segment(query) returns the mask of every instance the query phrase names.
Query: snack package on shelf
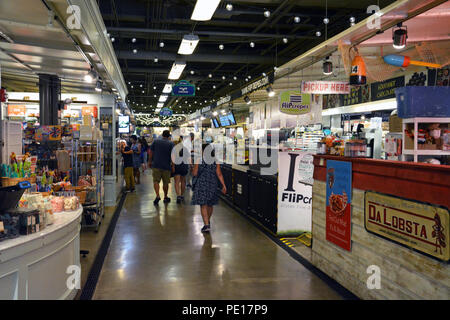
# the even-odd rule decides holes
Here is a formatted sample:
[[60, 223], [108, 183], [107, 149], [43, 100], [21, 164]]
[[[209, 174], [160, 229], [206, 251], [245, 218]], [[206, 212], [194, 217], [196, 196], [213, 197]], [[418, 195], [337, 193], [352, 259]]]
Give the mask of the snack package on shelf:
[[74, 196], [72, 197], [66, 197], [64, 200], [64, 211], [73, 211], [78, 209], [79, 205], [79, 201], [78, 197]]
[[52, 209], [52, 210], [54, 213], [58, 213], [64, 211], [64, 206], [65, 202], [63, 197], [53, 197], [51, 201]]

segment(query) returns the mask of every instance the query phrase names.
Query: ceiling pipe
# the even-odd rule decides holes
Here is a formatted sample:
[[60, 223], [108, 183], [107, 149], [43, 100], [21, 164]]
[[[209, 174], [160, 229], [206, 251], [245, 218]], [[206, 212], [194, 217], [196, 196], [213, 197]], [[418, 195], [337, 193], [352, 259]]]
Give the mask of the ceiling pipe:
[[[207, 62], [216, 63], [253, 64], [273, 64], [273, 60], [272, 57], [267, 57], [239, 55], [226, 55], [204, 54], [197, 54], [193, 55], [183, 56], [181, 59], [187, 62]], [[135, 55], [132, 51], [119, 50], [121, 51], [116, 51], [118, 58], [122, 59], [135, 60], [152, 60], [156, 57], [161, 61], [171, 61], [180, 60], [180, 57], [174, 53], [161, 52], [153, 51], [138, 51]]]
[[[280, 34], [258, 33], [230, 32], [208, 31], [195, 31], [194, 34], [201, 36], [213, 36], [230, 37], [259, 38], [272, 38], [280, 39], [284, 38], [293, 39], [314, 39], [318, 38], [313, 36], [307, 35], [286, 35]], [[122, 33], [129, 33], [134, 36], [138, 33], [165, 34], [172, 34], [184, 35], [190, 32], [186, 30], [172, 30], [162, 29], [140, 28], [111, 27], [106, 28], [111, 34]]]

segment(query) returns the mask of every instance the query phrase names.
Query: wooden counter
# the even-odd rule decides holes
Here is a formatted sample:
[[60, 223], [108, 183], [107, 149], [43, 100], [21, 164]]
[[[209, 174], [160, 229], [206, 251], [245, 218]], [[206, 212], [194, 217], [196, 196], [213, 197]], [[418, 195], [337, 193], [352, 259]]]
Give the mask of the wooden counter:
[[[401, 198], [450, 208], [450, 166], [415, 163], [316, 155], [314, 161], [313, 212], [313, 232], [312, 263], [359, 297], [365, 299], [450, 299], [450, 267], [448, 262], [442, 261], [391, 240], [367, 231], [365, 224], [365, 192], [371, 191]], [[351, 240], [351, 251], [347, 251], [326, 240], [326, 160], [348, 161], [352, 163]], [[381, 289], [369, 289], [366, 282], [371, 275], [367, 271], [370, 266], [379, 266], [381, 273]], [[450, 225], [443, 226], [447, 231]], [[447, 247], [450, 239], [446, 239]]]

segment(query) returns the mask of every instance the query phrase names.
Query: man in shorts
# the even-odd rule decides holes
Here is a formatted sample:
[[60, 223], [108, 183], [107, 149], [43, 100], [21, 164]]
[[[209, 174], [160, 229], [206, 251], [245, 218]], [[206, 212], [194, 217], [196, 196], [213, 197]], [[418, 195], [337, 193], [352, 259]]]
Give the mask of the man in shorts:
[[171, 135], [169, 130], [165, 130], [162, 134], [162, 139], [156, 139], [150, 147], [149, 160], [148, 159], [149, 168], [152, 168], [153, 182], [156, 195], [154, 202], [157, 206], [160, 200], [160, 184], [161, 180], [163, 181], [164, 203], [169, 203], [170, 199], [168, 196], [168, 192], [171, 175], [172, 165], [172, 160], [171, 155], [174, 144], [170, 139]]

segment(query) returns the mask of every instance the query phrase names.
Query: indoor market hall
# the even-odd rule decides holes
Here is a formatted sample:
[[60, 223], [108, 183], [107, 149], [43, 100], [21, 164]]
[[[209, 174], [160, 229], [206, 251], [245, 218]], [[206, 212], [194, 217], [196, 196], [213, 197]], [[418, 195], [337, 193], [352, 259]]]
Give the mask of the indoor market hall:
[[141, 185], [136, 186], [136, 193], [127, 193], [92, 299], [112, 299], [193, 300], [253, 300], [276, 299], [286, 300], [293, 299], [343, 299], [346, 293], [339, 293], [317, 275], [307, 269], [257, 227], [222, 201], [215, 207], [211, 222], [211, 233], [201, 233], [203, 224], [199, 208], [189, 204], [191, 191], [187, 189], [185, 203], [180, 205], [173, 201], [176, 196], [171, 186], [169, 196], [173, 200], [168, 204], [161, 203], [157, 206], [153, 205], [154, 195], [151, 174], [142, 178]]

